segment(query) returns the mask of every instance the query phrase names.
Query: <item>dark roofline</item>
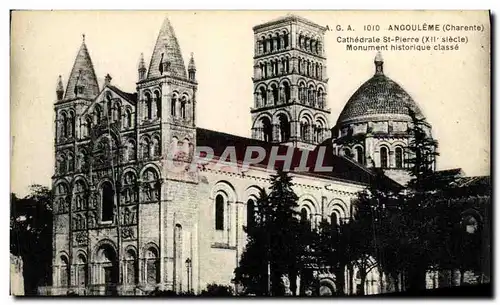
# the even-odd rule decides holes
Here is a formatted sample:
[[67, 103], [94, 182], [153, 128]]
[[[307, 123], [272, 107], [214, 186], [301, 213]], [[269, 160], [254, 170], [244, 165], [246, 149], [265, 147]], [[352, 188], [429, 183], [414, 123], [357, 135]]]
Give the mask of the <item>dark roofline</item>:
[[[291, 163], [291, 173], [301, 176], [312, 176], [328, 180], [348, 182], [364, 185], [369, 185], [375, 176], [374, 172], [360, 164], [348, 159], [334, 154], [332, 145], [327, 139], [313, 151], [309, 151], [305, 166], [310, 169], [307, 171], [292, 171], [302, 164], [302, 159], [304, 150], [296, 147], [292, 147], [293, 151]], [[269, 160], [269, 153], [273, 147], [278, 147], [277, 155], [285, 155], [292, 146], [275, 143], [271, 143], [259, 140], [234, 135], [202, 128], [197, 128], [197, 144], [200, 146], [206, 145], [211, 147], [214, 153], [214, 157], [222, 155], [227, 147], [234, 146], [236, 150], [237, 163], [244, 159], [246, 152], [246, 148], [250, 146], [258, 146], [264, 148], [267, 152], [266, 157], [258, 164], [252, 166], [258, 168], [269, 168], [268, 164]], [[402, 186], [385, 175], [384, 182], [388, 184], [391, 188], [400, 189]], [[332, 167], [333, 171], [323, 172], [316, 172], [316, 165], [327, 167]], [[318, 159], [319, 155], [319, 147], [325, 147], [323, 159]], [[282, 161], [278, 160], [275, 166], [282, 166]], [[316, 164], [319, 162], [324, 162], [321, 164]]]
[[123, 98], [134, 104], [136, 104], [137, 100], [137, 93], [130, 93], [123, 91], [117, 87], [113, 85], [108, 85], [107, 87], [119, 95]]

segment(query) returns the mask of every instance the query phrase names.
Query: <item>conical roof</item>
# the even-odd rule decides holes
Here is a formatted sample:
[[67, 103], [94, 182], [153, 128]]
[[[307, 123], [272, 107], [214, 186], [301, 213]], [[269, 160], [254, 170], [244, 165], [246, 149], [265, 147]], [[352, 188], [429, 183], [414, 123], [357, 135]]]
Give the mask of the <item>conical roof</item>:
[[[79, 97], [90, 99], [94, 98], [99, 94], [99, 89], [97, 80], [92, 62], [84, 40], [79, 50], [69, 77], [64, 99], [70, 99], [74, 98]], [[77, 94], [77, 86], [83, 86], [83, 92]]]
[[176, 76], [182, 78], [187, 78], [183, 57], [182, 57], [178, 41], [173, 28], [168, 18], [165, 18], [157, 39], [151, 59], [148, 71], [147, 78], [153, 78], [158, 77], [167, 72], [162, 65], [165, 62], [169, 62], [169, 71], [172, 76]]

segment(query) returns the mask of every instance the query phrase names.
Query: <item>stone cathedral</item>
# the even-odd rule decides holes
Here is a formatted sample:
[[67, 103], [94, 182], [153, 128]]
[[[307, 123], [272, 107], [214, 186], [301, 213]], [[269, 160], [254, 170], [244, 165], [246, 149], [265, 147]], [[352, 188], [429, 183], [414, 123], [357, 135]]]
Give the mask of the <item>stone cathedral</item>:
[[[356, 91], [343, 110], [335, 126], [331, 126], [328, 105], [328, 82], [324, 40], [325, 28], [295, 15], [286, 16], [254, 27], [254, 101], [250, 108], [252, 139], [196, 127], [197, 103], [211, 103], [197, 98], [197, 89], [196, 64], [192, 53], [188, 61], [187, 67], [172, 25], [167, 18], [161, 26], [149, 64], [140, 55], [135, 93], [124, 92], [113, 83], [110, 75], [106, 75], [103, 87], [99, 86], [87, 45], [83, 39], [65, 87], [61, 76], [58, 81], [54, 109], [56, 118], [54, 191], [53, 294], [64, 294], [70, 289], [80, 294], [95, 295], [109, 294], [140, 295], [158, 288], [180, 292], [192, 291], [198, 293], [212, 283], [231, 285], [234, 270], [245, 247], [246, 237], [243, 229], [251, 220], [259, 190], [268, 187], [271, 171], [259, 163], [242, 172], [234, 170], [235, 163], [219, 168], [211, 162], [194, 170], [179, 170], [190, 164], [197, 146], [213, 146], [216, 157], [220, 157], [225, 147], [258, 145], [267, 149], [274, 145], [314, 151], [317, 147], [327, 146], [327, 161], [334, 169], [327, 173], [293, 173], [295, 191], [299, 197], [300, 214], [315, 226], [323, 217], [334, 223], [351, 216], [351, 201], [368, 183], [373, 176], [370, 167], [383, 167], [394, 181], [404, 183], [402, 150], [408, 142], [406, 130], [409, 119], [406, 106], [418, 108], [410, 96], [397, 84], [384, 75], [382, 56], [376, 55], [374, 66], [374, 75]], [[358, 279], [326, 270], [317, 270], [322, 294], [336, 294], [338, 277], [345, 277], [348, 286], [357, 284]], [[379, 293], [376, 270], [368, 276], [366, 292]]]

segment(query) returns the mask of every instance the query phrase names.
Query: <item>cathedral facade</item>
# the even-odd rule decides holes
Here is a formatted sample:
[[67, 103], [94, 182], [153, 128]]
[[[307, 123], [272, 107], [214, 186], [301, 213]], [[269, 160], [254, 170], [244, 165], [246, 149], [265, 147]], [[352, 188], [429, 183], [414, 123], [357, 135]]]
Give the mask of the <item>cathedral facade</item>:
[[[302, 217], [309, 219], [314, 226], [323, 218], [336, 222], [351, 217], [351, 202], [373, 177], [368, 160], [374, 160], [373, 166], [385, 168], [388, 173], [401, 171], [404, 167], [401, 149], [407, 145], [406, 129], [409, 119], [407, 113], [399, 113], [402, 104], [416, 105], [401, 87], [383, 75], [383, 60], [377, 55], [375, 76], [359, 89], [347, 104], [335, 127], [331, 130], [327, 105], [327, 68], [324, 50], [324, 27], [297, 16], [289, 15], [254, 27], [255, 46], [254, 67], [254, 104], [251, 110], [253, 138], [246, 138], [197, 127], [196, 120], [198, 99], [195, 61], [192, 54], [186, 67], [174, 30], [167, 18], [162, 25], [148, 67], [141, 54], [135, 93], [121, 91], [107, 74], [103, 89], [99, 87], [87, 46], [83, 39], [65, 88], [61, 77], [56, 88], [57, 99], [54, 106], [56, 120], [54, 194], [53, 279], [52, 294], [66, 294], [68, 290], [91, 295], [111, 294], [128, 295], [145, 294], [157, 288], [182, 292], [191, 291], [198, 293], [212, 283], [230, 285], [246, 242], [243, 228], [250, 221], [259, 191], [268, 187], [272, 171], [262, 162], [242, 171], [230, 162], [221, 167], [211, 162], [190, 171], [197, 146], [208, 146], [214, 149], [215, 159], [221, 156], [226, 146], [289, 147], [314, 151], [321, 146], [327, 147], [327, 161], [334, 169], [327, 173], [292, 173]], [[335, 293], [337, 277], [345, 277], [323, 269], [319, 274], [322, 289], [326, 294]], [[342, 140], [360, 134], [366, 134], [365, 140], [356, 143]], [[365, 100], [380, 103], [373, 109], [362, 109]], [[367, 292], [378, 293], [377, 281], [373, 279]], [[355, 279], [347, 279], [347, 286], [355, 284]]]

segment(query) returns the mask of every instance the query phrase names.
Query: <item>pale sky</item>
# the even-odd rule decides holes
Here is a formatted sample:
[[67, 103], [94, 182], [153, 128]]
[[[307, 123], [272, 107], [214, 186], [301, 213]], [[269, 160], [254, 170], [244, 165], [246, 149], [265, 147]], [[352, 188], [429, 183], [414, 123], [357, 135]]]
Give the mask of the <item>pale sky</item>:
[[[44, 11], [39, 12], [13, 12], [11, 26], [11, 190], [21, 196], [26, 194], [29, 185], [36, 183], [49, 186], [54, 166], [53, 146], [54, 132], [54, 120], [53, 105], [58, 74], [62, 75], [65, 86], [84, 33], [101, 89], [105, 74], [110, 73], [113, 84], [125, 91], [134, 92], [137, 79], [137, 63], [143, 51], [147, 67], [163, 19], [168, 15], [176, 33], [186, 65], [191, 52], [195, 54], [198, 84], [196, 126], [249, 137], [251, 125], [250, 108], [253, 104], [253, 87], [252, 83], [254, 46], [252, 27], [283, 15], [289, 12], [209, 11], [196, 12], [126, 11], [92, 11], [56, 12]], [[351, 25], [357, 31], [352, 33], [331, 31], [325, 33], [325, 52], [327, 57], [328, 91], [327, 105], [331, 110], [330, 123], [332, 128], [345, 104], [358, 87], [374, 74], [374, 52], [346, 51], [345, 46], [337, 43], [337, 36], [372, 36], [371, 32], [362, 32], [363, 24], [380, 24], [379, 36], [398, 34], [384, 30], [389, 24], [448, 23], [459, 25], [483, 24], [487, 30], [483, 33], [472, 32], [445, 33], [467, 36], [468, 43], [461, 45], [459, 51], [447, 52], [389, 51], [383, 53], [385, 74], [398, 83], [413, 97], [433, 128], [433, 136], [440, 142], [438, 169], [462, 168], [467, 175], [490, 175], [490, 123], [489, 29], [487, 12], [395, 12], [303, 11], [294, 13], [324, 26]], [[430, 33], [406, 33], [400, 35], [421, 37]], [[443, 33], [431, 33], [441, 38]]]

